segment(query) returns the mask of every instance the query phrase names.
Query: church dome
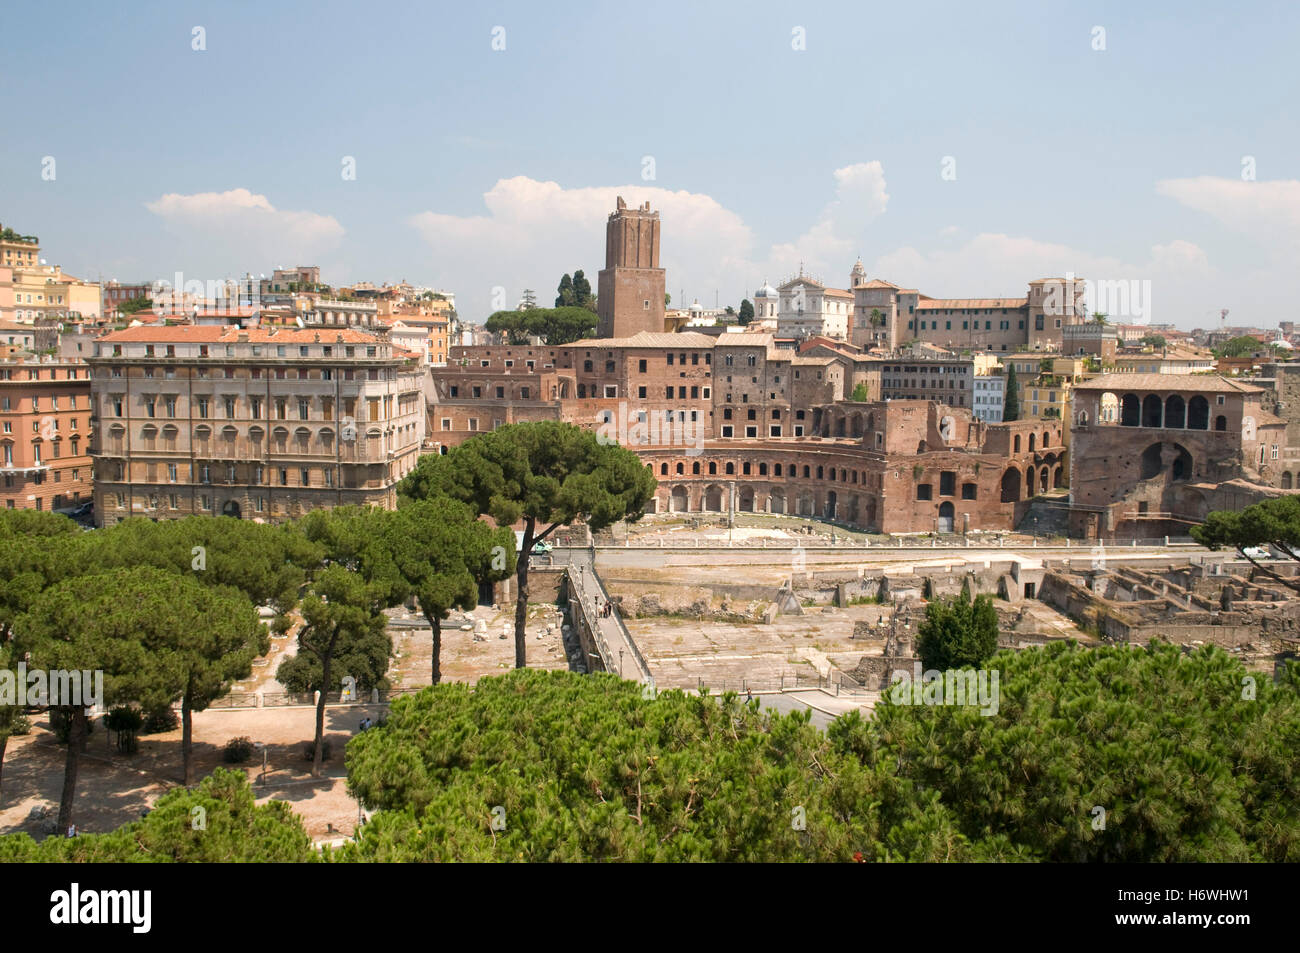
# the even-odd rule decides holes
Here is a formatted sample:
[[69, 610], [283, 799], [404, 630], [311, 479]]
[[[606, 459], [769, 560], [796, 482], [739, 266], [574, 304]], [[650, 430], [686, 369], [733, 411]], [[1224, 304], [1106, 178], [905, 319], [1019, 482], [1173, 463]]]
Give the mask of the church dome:
[[757, 290], [754, 295], [755, 298], [778, 298], [778, 291], [765, 281], [764, 285]]

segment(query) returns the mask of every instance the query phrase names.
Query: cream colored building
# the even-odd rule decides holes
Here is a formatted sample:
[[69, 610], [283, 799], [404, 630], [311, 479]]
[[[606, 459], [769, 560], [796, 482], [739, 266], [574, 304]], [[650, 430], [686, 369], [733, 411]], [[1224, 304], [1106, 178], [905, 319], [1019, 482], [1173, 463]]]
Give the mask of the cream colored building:
[[102, 314], [100, 285], [96, 283], [85, 282], [64, 273], [58, 265], [49, 266], [41, 263], [39, 242], [35, 236], [8, 236], [0, 230], [0, 295], [0, 320], [33, 325], [39, 318], [60, 320], [75, 316], [97, 318]]
[[819, 335], [838, 340], [848, 340], [850, 323], [853, 311], [854, 294], [845, 290], [830, 288], [813, 278], [801, 274], [779, 286], [778, 290], [777, 327], [779, 335], [805, 338]]
[[312, 329], [191, 326], [131, 327], [96, 338], [90, 358], [92, 399], [98, 418], [94, 449], [96, 519], [102, 526], [132, 515], [176, 519], [190, 514], [225, 515], [271, 521], [297, 517], [312, 509], [349, 504], [396, 505], [395, 485], [414, 467], [425, 432], [425, 412], [418, 361], [397, 356], [385, 330], [375, 333], [345, 327]]

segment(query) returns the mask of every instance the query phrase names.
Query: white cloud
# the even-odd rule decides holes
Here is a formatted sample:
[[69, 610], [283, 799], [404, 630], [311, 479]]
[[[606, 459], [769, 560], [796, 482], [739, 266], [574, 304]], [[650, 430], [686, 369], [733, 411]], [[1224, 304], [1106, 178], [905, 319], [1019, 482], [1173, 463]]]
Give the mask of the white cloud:
[[1300, 245], [1300, 180], [1249, 181], [1200, 175], [1200, 177], [1162, 180], [1156, 183], [1156, 191], [1188, 207], [1207, 214], [1230, 228], [1247, 234], [1258, 241], [1261, 246], [1291, 257]]
[[440, 273], [453, 276], [459, 307], [469, 320], [480, 321], [501, 302], [493, 300], [496, 288], [504, 288], [504, 306], [515, 307], [525, 286], [535, 290], [540, 304], [551, 304], [560, 276], [582, 267], [595, 290], [598, 272], [604, 265], [605, 222], [620, 195], [631, 208], [648, 201], [672, 232], [662, 244], [660, 265], [668, 270], [669, 293], [678, 298], [680, 288], [724, 290], [729, 294], [750, 253], [754, 239], [741, 218], [707, 195], [638, 184], [567, 189], [557, 183], [518, 176], [498, 181], [483, 197], [489, 214], [465, 217], [432, 212], [419, 213], [409, 220], [431, 249]]
[[534, 289], [540, 303], [552, 302], [559, 276], [582, 266], [595, 289], [604, 260], [604, 223], [621, 195], [631, 208], [648, 200], [665, 224], [660, 265], [668, 270], [668, 291], [678, 305], [683, 288], [688, 299], [695, 297], [712, 306], [712, 290], [721, 292], [720, 304], [737, 303], [740, 290], [756, 287], [764, 279], [780, 280], [803, 262], [808, 272], [846, 273], [854, 253], [852, 236], [866, 223], [884, 212], [888, 202], [882, 165], [876, 161], [846, 166], [834, 172], [836, 194], [797, 241], [773, 245], [764, 257], [755, 257], [755, 238], [741, 217], [706, 194], [669, 190], [643, 184], [572, 189], [522, 176], [499, 180], [484, 196], [486, 215], [462, 216], [426, 211], [408, 220], [430, 247], [440, 273], [452, 276], [464, 316], [479, 321], [494, 309], [496, 288], [504, 288], [504, 306], [515, 307], [525, 286]]
[[228, 191], [186, 194], [168, 193], [146, 204], [146, 208], [161, 219], [172, 232], [209, 266], [235, 272], [267, 266], [267, 262], [291, 264], [313, 260], [323, 252], [336, 247], [344, 234], [344, 229], [334, 217], [307, 211], [289, 211], [275, 208], [266, 196], [239, 187]]
[[[838, 274], [855, 257], [854, 238], [864, 225], [885, 212], [889, 200], [882, 165], [878, 160], [848, 166], [835, 170], [836, 197], [824, 207], [815, 224], [794, 242], [772, 245], [766, 267], [778, 274], [789, 272], [792, 262], [803, 261], [806, 271]], [[827, 277], [827, 281], [834, 285], [839, 283]]]

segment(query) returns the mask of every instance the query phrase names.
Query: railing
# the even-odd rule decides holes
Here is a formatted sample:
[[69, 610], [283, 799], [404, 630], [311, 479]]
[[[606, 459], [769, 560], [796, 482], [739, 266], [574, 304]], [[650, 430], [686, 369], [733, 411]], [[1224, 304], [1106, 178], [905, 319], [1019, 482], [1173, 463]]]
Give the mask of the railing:
[[870, 549], [880, 550], [953, 549], [1017, 549], [1032, 548], [1055, 549], [1091, 549], [1100, 543], [1112, 547], [1186, 547], [1199, 548], [1199, 544], [1189, 537], [1172, 536], [1113, 540], [1074, 539], [1066, 537], [1021, 536], [1006, 534], [986, 538], [940, 535], [908, 540], [903, 537], [881, 540], [864, 539], [860, 542], [848, 537], [837, 537], [834, 544], [819, 536], [804, 539], [774, 540], [764, 538], [732, 541], [717, 539], [663, 539], [641, 542], [626, 540], [620, 543], [596, 544], [596, 550], [709, 550], [752, 549], [786, 551], [797, 548], [806, 550], [839, 551]]

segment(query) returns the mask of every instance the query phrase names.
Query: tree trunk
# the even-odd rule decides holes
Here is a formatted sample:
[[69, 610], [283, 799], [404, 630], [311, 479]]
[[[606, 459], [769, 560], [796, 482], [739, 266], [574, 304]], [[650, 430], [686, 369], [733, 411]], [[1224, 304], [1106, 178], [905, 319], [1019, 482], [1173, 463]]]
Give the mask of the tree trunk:
[[191, 687], [187, 685], [187, 690], [182, 699], [182, 743], [183, 765], [183, 783], [188, 788], [193, 782], [192, 743], [192, 710], [190, 700]]
[[426, 612], [426, 618], [430, 623], [432, 634], [432, 654], [431, 685], [439, 685], [441, 676], [440, 665], [441, 635], [441, 619], [434, 613]]
[[[0, 734], [0, 793], [2, 793], [2, 783], [3, 761], [7, 747], [8, 735], [7, 730], [5, 734]], [[2, 800], [0, 800], [0, 804], [3, 804]]]
[[529, 517], [525, 522], [525, 527], [522, 546], [517, 556], [517, 594], [515, 620], [515, 668], [526, 668], [526, 618], [528, 594], [528, 575], [529, 555], [534, 544], [535, 521]]
[[323, 730], [327, 692], [330, 681], [332, 657], [332, 652], [335, 640], [331, 639], [330, 650], [322, 659], [323, 673], [320, 695], [317, 705], [315, 725], [315, 743], [312, 776], [316, 778], [320, 778], [323, 762]]
[[83, 708], [74, 706], [68, 710], [70, 714], [70, 727], [63, 785], [57, 824], [59, 835], [65, 834], [72, 822], [75, 793], [79, 769], [79, 760], [87, 737], [85, 712]]

